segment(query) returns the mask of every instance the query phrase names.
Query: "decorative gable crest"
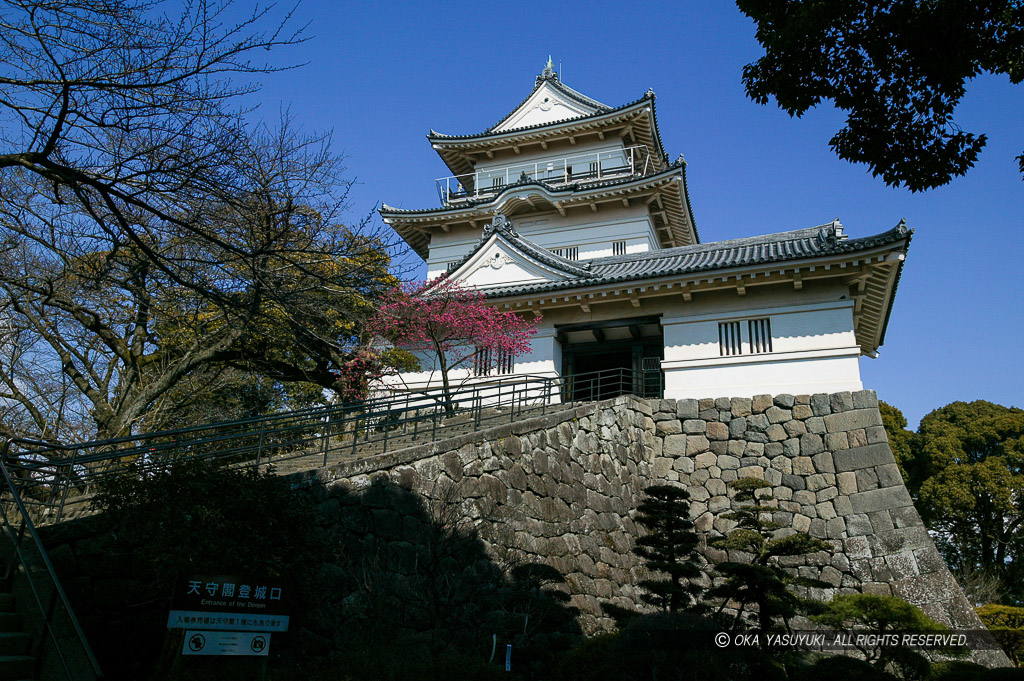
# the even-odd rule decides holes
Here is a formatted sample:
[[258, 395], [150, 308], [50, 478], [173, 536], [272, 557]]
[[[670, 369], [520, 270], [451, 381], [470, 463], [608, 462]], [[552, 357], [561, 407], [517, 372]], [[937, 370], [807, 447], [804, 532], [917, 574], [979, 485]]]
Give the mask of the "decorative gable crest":
[[480, 241], [471, 253], [454, 267], [448, 276], [464, 285], [483, 289], [513, 285], [544, 284], [569, 280], [591, 278], [591, 262], [579, 263], [562, 258], [520, 236], [512, 222], [504, 214], [498, 214], [484, 227]]
[[609, 107], [562, 84], [549, 54], [548, 61], [540, 75], [536, 77], [534, 89], [520, 105], [489, 130], [489, 132], [501, 132], [559, 121], [588, 116], [593, 114], [611, 110]]

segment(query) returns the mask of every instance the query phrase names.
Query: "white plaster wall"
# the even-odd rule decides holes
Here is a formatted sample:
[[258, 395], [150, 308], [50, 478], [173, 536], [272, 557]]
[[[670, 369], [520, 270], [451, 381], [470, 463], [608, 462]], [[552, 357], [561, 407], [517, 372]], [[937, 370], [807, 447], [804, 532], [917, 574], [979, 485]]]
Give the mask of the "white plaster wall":
[[[665, 338], [665, 357], [662, 365], [666, 378], [666, 398], [736, 396], [788, 393], [799, 394], [862, 389], [858, 360], [860, 351], [855, 338], [852, 312], [854, 303], [846, 299], [843, 286], [819, 286], [796, 292], [788, 287], [772, 287], [742, 298], [734, 295], [703, 301], [684, 314], [666, 315], [662, 321]], [[747, 319], [770, 318], [772, 334], [772, 352], [722, 357], [719, 344], [719, 322], [739, 321], [744, 352], [749, 351]], [[675, 306], [676, 313], [686, 309]]]
[[594, 112], [595, 108], [569, 99], [563, 95], [549, 82], [545, 82], [509, 118], [494, 129], [498, 132], [588, 115]]
[[[698, 294], [691, 303], [677, 296], [643, 300], [639, 311], [627, 302], [592, 306], [592, 312], [585, 313], [578, 307], [549, 310], [531, 344], [531, 353], [515, 359], [515, 375], [559, 375], [562, 367], [562, 349], [556, 338], [555, 325], [661, 314], [666, 349], [662, 364], [666, 381], [666, 397], [679, 399], [764, 394], [808, 394], [862, 389], [859, 371], [859, 351], [854, 334], [851, 300], [846, 300], [847, 290], [843, 285], [823, 285], [807, 282], [803, 290], [795, 291], [791, 285], [749, 288], [746, 296], [740, 297], [734, 291], [718, 294]], [[718, 334], [718, 322], [769, 317], [772, 325], [773, 353], [720, 357]], [[426, 371], [402, 376], [407, 385], [418, 388], [440, 385], [440, 375]], [[469, 370], [453, 373], [453, 382], [465, 382], [469, 377]]]
[[818, 358], [774, 358], [770, 360], [722, 366], [702, 366], [665, 369], [665, 398], [745, 397], [760, 394], [811, 394], [823, 392], [854, 391], [863, 389], [859, 376], [858, 353]]
[[852, 302], [824, 305], [815, 303], [805, 307], [786, 307], [756, 308], [744, 311], [704, 315], [695, 318], [677, 317], [663, 319], [666, 349], [665, 362], [688, 362], [706, 360], [718, 362], [736, 359], [721, 356], [719, 338], [719, 323], [739, 320], [744, 350], [748, 349], [748, 328], [745, 320], [766, 317], [770, 319], [772, 336], [772, 351], [767, 356], [797, 352], [830, 349], [848, 349], [856, 346], [852, 315]]

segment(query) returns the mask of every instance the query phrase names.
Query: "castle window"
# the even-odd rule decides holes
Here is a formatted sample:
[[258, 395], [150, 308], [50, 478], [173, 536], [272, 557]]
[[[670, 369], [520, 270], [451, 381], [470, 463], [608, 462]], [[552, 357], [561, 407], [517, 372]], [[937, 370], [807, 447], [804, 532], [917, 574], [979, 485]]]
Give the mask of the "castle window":
[[456, 267], [458, 265], [458, 261], [451, 261], [453, 262], [448, 262], [446, 265], [446, 271], [449, 272], [453, 271]]
[[505, 182], [503, 177], [492, 177], [492, 188], [497, 189], [504, 186]]
[[[719, 322], [719, 334], [720, 356], [734, 356], [744, 354], [765, 354], [773, 351], [770, 317], [745, 320], [745, 327], [741, 321]], [[746, 335], [741, 335], [745, 329]]]
[[477, 346], [473, 359], [473, 375], [477, 377], [492, 375], [507, 375], [513, 373], [514, 363], [514, 356], [506, 351], [489, 348], [484, 348]]
[[622, 240], [613, 242], [613, 255], [617, 256], [626, 254], [626, 241]]
[[578, 247], [569, 247], [552, 249], [552, 253], [568, 260], [578, 260]]
[[725, 322], [719, 323], [719, 332], [720, 356], [732, 356], [742, 354], [742, 344], [740, 322], [736, 321], [734, 322]]
[[772, 352], [772, 344], [770, 318], [748, 319], [748, 333], [750, 352], [751, 354], [766, 353]]

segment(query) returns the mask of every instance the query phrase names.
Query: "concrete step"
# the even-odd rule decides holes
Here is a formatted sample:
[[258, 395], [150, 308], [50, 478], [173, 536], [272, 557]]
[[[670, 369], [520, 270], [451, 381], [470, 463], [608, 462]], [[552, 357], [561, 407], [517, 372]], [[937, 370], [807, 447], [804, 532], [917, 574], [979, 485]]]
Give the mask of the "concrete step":
[[31, 647], [32, 640], [31, 635], [26, 632], [0, 632], [0, 656], [14, 656], [27, 655]]
[[20, 681], [34, 678], [35, 670], [35, 658], [27, 655], [0, 655], [0, 681]]
[[20, 615], [14, 612], [0, 612], [0, 633], [9, 632], [22, 632], [22, 619]]

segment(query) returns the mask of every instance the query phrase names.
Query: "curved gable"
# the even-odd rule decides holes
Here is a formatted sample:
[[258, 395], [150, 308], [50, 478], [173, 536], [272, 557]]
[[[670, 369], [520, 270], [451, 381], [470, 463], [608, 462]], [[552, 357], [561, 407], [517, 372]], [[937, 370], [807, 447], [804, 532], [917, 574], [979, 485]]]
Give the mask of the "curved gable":
[[491, 130], [493, 132], [501, 132], [597, 114], [601, 109], [566, 96], [551, 80], [545, 80], [517, 109]]

